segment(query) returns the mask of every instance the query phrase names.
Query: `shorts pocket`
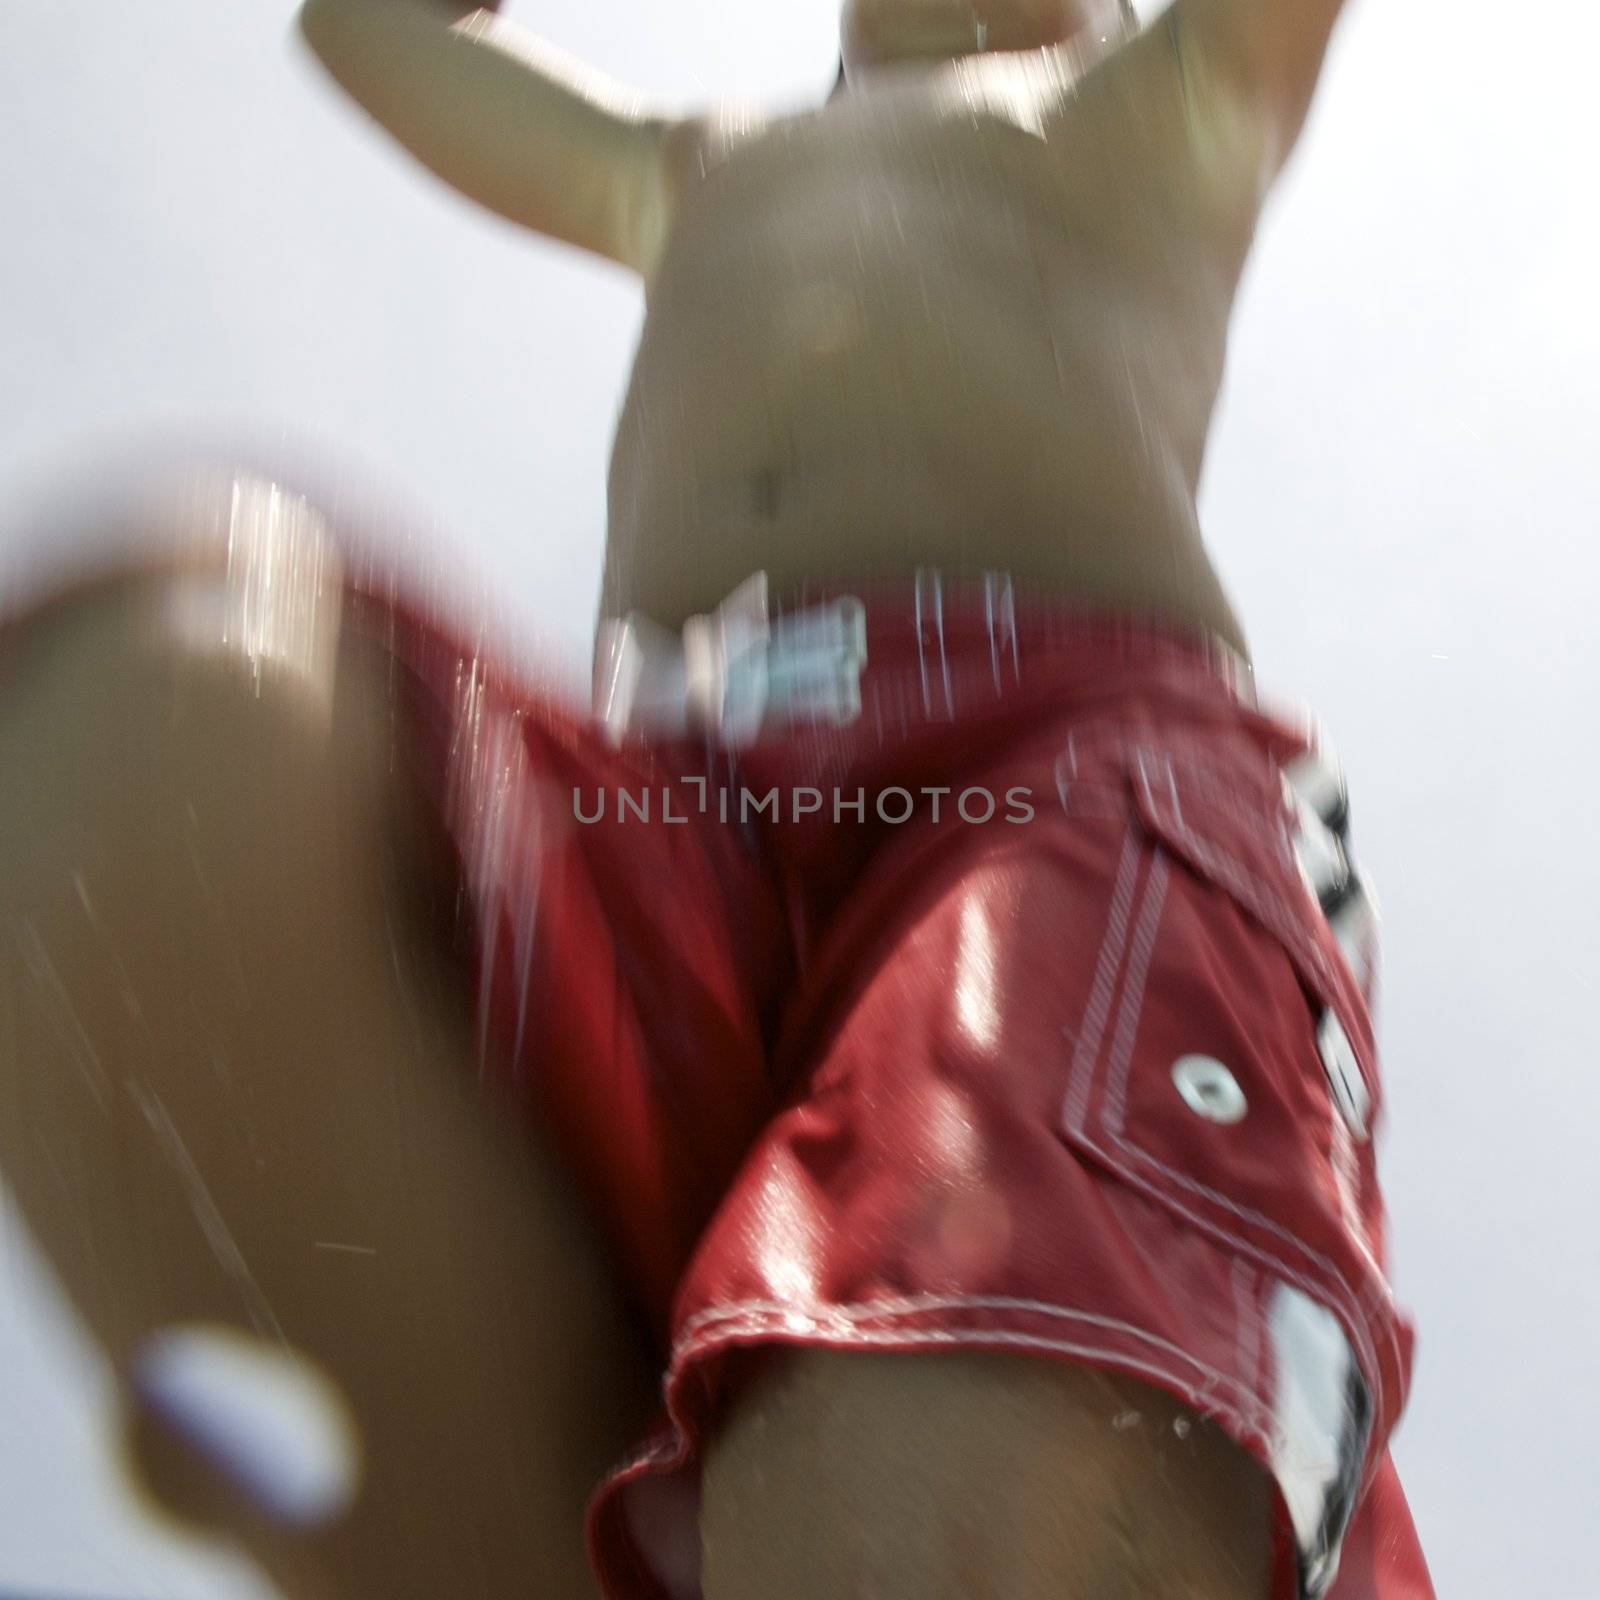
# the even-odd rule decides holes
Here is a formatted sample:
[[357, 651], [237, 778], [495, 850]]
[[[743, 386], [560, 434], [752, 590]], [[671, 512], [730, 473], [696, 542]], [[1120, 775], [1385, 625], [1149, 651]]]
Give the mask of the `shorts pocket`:
[[1384, 1217], [1370, 1132], [1379, 1104], [1380, 1083], [1368, 1008], [1296, 857], [1291, 814], [1278, 766], [1250, 742], [1226, 733], [1129, 730], [1077, 753], [1076, 775], [1102, 816], [1106, 794], [1120, 791], [1126, 831], [1089, 986], [1068, 1029], [1068, 1066], [1057, 1131], [1074, 1149], [1237, 1255], [1247, 1256], [1336, 1317], [1375, 1402], [1370, 1468], [1403, 1403], [1408, 1364], [1407, 1341], [1384, 1270]]

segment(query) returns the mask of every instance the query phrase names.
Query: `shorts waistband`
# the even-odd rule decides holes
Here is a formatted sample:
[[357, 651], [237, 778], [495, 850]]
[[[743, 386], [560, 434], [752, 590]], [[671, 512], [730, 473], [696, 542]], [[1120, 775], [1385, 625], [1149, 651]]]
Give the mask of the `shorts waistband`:
[[593, 711], [616, 740], [633, 733], [672, 738], [698, 731], [734, 748], [796, 721], [848, 723], [860, 714], [862, 676], [887, 665], [912, 668], [930, 705], [942, 688], [948, 703], [953, 658], [986, 657], [997, 689], [1020, 678], [1022, 657], [1043, 650], [1080, 649], [1096, 661], [1163, 660], [1209, 676], [1245, 704], [1255, 705], [1253, 669], [1241, 654], [1209, 630], [1151, 611], [1089, 603], [1068, 595], [1022, 590], [1003, 570], [955, 578], [933, 567], [899, 580], [812, 581], [774, 600], [764, 572], [751, 577], [711, 613], [689, 619], [678, 635], [637, 612], [603, 623], [597, 640]]
[[1165, 653], [1208, 672], [1254, 699], [1254, 670], [1248, 659], [1214, 631], [1155, 609], [1092, 600], [1066, 592], [1022, 586], [1007, 571], [996, 569], [976, 574], [951, 574], [926, 566], [904, 578], [855, 581], [817, 580], [771, 596], [771, 613], [779, 617], [847, 597], [858, 599], [864, 607], [869, 643], [892, 647], [967, 647], [980, 639], [1002, 656], [1013, 650], [1080, 643], [1105, 649], [1110, 655]]

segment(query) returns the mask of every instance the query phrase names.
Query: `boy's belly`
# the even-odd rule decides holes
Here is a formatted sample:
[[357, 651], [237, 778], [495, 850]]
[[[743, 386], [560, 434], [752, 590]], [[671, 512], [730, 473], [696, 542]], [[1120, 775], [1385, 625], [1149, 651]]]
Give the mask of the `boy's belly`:
[[1008, 569], [1017, 581], [1196, 620], [1244, 650], [1239, 628], [1200, 543], [1193, 490], [1216, 389], [1227, 307], [1196, 303], [1193, 287], [1114, 268], [1056, 217], [1009, 198], [968, 195], [953, 207], [947, 183], [840, 184], [835, 171], [826, 186], [793, 185], [789, 205], [741, 204], [739, 190], [682, 219], [657, 279], [613, 449], [603, 612], [643, 611], [669, 626], [711, 608], [754, 570], [765, 570], [780, 592], [809, 578], [887, 575], [926, 564], [957, 571]]
[[[710, 612], [750, 574], [765, 570], [776, 593], [795, 592], [808, 580], [886, 577], [926, 565], [956, 574], [1001, 569], [1026, 587], [1072, 593], [1092, 602], [1146, 608], [1201, 624], [1248, 656], [1247, 642], [1206, 553], [1193, 534], [1147, 521], [1093, 525], [1074, 519], [1046, 495], [1013, 491], [988, 507], [965, 511], [938, 471], [854, 458], [812, 473], [803, 484], [776, 484], [770, 476], [701, 487], [694, 519], [672, 527], [664, 517], [648, 528], [609, 535], [601, 611], [611, 617], [638, 610], [676, 630], [688, 616]], [[751, 502], [768, 495], [783, 497], [781, 509], [766, 517], [751, 514]]]
[[730, 421], [725, 434], [664, 458], [653, 449], [649, 471], [628, 468], [626, 445], [614, 474], [602, 609], [609, 616], [637, 608], [670, 627], [713, 607], [754, 571], [765, 569], [778, 592], [819, 577], [885, 576], [927, 564], [962, 573], [1005, 568], [1020, 583], [1081, 593], [1088, 599], [1157, 609], [1206, 626], [1245, 653], [1246, 643], [1199, 537], [1190, 491], [1171, 461], [1124, 434], [1083, 421], [1081, 433], [1046, 428], [1012, 395], [991, 410], [972, 404], [965, 418], [929, 415], [911, 395], [884, 383], [874, 407], [858, 392], [850, 404], [778, 407], [771, 418], [792, 424], [795, 448], [765, 449], [740, 439], [750, 420]]

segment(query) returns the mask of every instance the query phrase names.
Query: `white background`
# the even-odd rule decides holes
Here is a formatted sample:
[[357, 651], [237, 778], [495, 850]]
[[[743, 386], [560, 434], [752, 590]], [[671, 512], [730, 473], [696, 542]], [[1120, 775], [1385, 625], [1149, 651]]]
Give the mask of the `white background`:
[[[1421, 1323], [1417, 1387], [1397, 1448], [1443, 1600], [1595, 1600], [1600, 1418], [1591, 1354], [1600, 1345], [1597, 1004], [1600, 762], [1595, 743], [1600, 324], [1594, 109], [1600, 22], [1581, 0], [1517, 8], [1484, 0], [1362, 0], [1344, 27], [1306, 144], [1270, 214], [1247, 286], [1204, 498], [1208, 535], [1250, 630], [1263, 683], [1314, 703], [1334, 732], [1352, 776], [1359, 842], [1384, 898], [1388, 965], [1383, 1024], [1392, 1109], [1385, 1151], [1399, 1288]], [[293, 40], [284, 0], [55, 1], [6, 8], [0, 34], [0, 575], [36, 525], [28, 509], [112, 453], [220, 438], [319, 451], [359, 482], [404, 500], [445, 559], [490, 573], [526, 624], [582, 663], [597, 586], [608, 440], [643, 307], [628, 276], [482, 215], [406, 163], [323, 82]], [[250, 1574], [157, 1535], [117, 1488], [100, 1413], [105, 1379], [58, 1304], [16, 1219], [0, 1213], [0, 1594], [231, 1600], [263, 1594]], [[509, 15], [676, 108], [721, 95], [798, 105], [831, 83], [836, 17], [824, 1], [788, 8], [720, 0], [592, 0], [567, 8], [514, 0]]]

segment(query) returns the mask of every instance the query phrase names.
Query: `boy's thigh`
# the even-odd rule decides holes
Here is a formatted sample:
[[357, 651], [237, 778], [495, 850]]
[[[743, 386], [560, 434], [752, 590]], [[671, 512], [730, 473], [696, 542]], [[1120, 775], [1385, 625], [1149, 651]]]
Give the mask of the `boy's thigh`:
[[707, 1600], [764, 1600], [824, 1594], [850, 1600], [1149, 1600], [1265, 1600], [1269, 1588], [1272, 1489], [1265, 1471], [1221, 1431], [1162, 1390], [1093, 1368], [1006, 1352], [895, 1353], [785, 1348], [773, 1354], [736, 1398], [707, 1459], [703, 1502], [704, 1588]]
[[[255, 631], [218, 633], [215, 594], [193, 575], [131, 575], [24, 620], [0, 664], [0, 962], [0, 1168], [58, 1276], [131, 1398], [141, 1352], [159, 1332], [204, 1323], [307, 1356], [333, 1378], [359, 1429], [364, 1477], [352, 1510], [310, 1533], [286, 1528], [214, 1482], [175, 1441], [182, 1417], [136, 1428], [147, 1488], [170, 1510], [240, 1536], [292, 1592], [434, 1596], [455, 1589], [588, 1593], [581, 1518], [590, 1488], [649, 1412], [653, 1380], [628, 1305], [575, 1187], [547, 1147], [499, 1115], [484, 1093], [471, 997], [460, 962], [431, 919], [439, 894], [437, 842], [410, 783], [408, 752], [383, 652], [352, 630], [254, 609]], [[300, 572], [278, 574], [293, 592], [338, 593], [336, 563], [307, 587]]]

